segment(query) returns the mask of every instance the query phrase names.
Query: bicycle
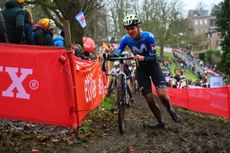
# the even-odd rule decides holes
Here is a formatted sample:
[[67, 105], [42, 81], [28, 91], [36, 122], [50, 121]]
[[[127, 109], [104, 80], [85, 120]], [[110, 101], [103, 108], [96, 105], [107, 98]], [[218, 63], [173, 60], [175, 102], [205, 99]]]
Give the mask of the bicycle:
[[124, 61], [127, 60], [133, 60], [133, 57], [110, 57], [106, 59], [105, 60], [105, 56], [104, 58], [102, 70], [106, 72], [105, 63], [106, 60], [112, 61], [116, 61], [116, 60], [120, 61], [119, 67], [119, 71], [115, 77], [116, 93], [116, 101], [118, 108], [118, 121], [120, 134], [124, 134], [125, 128], [125, 107], [126, 105], [130, 106], [131, 105], [128, 97], [126, 79], [126, 75], [124, 72]]

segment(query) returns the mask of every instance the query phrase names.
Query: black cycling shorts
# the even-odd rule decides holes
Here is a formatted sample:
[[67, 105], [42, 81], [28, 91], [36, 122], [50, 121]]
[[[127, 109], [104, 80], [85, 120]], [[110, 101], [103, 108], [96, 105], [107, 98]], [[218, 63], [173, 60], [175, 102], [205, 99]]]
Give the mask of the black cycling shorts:
[[167, 83], [164, 77], [160, 66], [157, 60], [153, 60], [155, 61], [147, 61], [139, 62], [139, 66], [137, 68], [137, 77], [139, 86], [143, 95], [145, 95], [149, 93], [152, 93], [152, 88], [151, 83], [153, 83], [154, 84], [156, 88], [167, 88]]

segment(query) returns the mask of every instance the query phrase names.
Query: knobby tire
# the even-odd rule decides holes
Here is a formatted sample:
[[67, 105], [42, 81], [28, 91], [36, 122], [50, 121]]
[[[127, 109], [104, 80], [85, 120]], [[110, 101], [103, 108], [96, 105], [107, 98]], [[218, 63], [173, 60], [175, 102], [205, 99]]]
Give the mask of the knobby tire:
[[119, 130], [121, 134], [124, 134], [125, 126], [125, 102], [126, 98], [124, 84], [124, 76], [122, 75], [121, 74], [118, 78], [117, 94], [117, 98], [118, 112], [118, 118]]

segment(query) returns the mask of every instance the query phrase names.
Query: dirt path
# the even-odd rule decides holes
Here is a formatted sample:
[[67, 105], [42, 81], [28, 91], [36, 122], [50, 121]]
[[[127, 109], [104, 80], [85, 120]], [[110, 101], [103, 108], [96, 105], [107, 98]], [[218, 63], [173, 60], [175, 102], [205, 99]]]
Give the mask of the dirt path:
[[113, 130], [109, 131], [107, 136], [103, 138], [96, 140], [96, 143], [90, 144], [88, 148], [81, 148], [76, 147], [72, 148], [70, 152], [83, 153], [123, 153], [132, 151], [138, 153], [181, 153], [185, 153], [189, 152], [194, 153], [198, 152], [203, 153], [211, 153], [209, 152], [218, 153], [218, 152], [225, 153], [230, 153], [230, 123], [223, 123], [223, 121], [212, 120], [208, 118], [199, 117], [180, 111], [179, 114], [182, 118], [182, 122], [179, 124], [175, 124], [169, 117], [169, 116], [165, 110], [163, 112], [167, 125], [164, 130], [160, 129], [149, 129], [148, 127], [142, 126], [148, 123], [154, 122], [153, 116], [150, 112], [143, 98], [139, 96], [135, 96], [137, 101], [131, 108], [127, 109], [126, 116], [127, 121], [126, 132], [124, 135], [120, 135], [118, 131], [117, 127]]
[[175, 124], [170, 118], [165, 109], [162, 108], [166, 123], [166, 129], [150, 129], [144, 125], [148, 123], [155, 122], [155, 120], [142, 96], [136, 94], [136, 103], [126, 111], [126, 119], [127, 123], [126, 127], [126, 131], [124, 135], [119, 134], [117, 122], [116, 114], [111, 116], [113, 117], [106, 120], [104, 116], [96, 120], [100, 123], [94, 123], [95, 127], [91, 133], [86, 135], [81, 134], [81, 138], [79, 139], [74, 138], [71, 134], [71, 130], [56, 127], [33, 124], [28, 124], [23, 122], [0, 120], [0, 153], [9, 153], [13, 152], [26, 153], [38, 153], [108, 153], [125, 153], [129, 152], [140, 153], [230, 153], [230, 122], [226, 123], [222, 121], [214, 120], [207, 116], [203, 117], [199, 116], [183, 111], [176, 109], [182, 118], [182, 122], [179, 124]]

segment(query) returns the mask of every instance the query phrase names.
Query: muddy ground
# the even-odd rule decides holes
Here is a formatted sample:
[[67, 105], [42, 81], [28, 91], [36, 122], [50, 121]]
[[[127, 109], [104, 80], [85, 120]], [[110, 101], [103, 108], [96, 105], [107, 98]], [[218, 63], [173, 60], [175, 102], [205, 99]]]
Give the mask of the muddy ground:
[[77, 139], [71, 134], [71, 130], [57, 127], [49, 127], [8, 121], [2, 120], [0, 123], [0, 153], [3, 152], [51, 152], [63, 153], [67, 152], [72, 153], [124, 153], [128, 152], [139, 153], [230, 153], [230, 122], [225, 120], [214, 119], [206, 115], [201, 115], [177, 108], [176, 109], [181, 117], [183, 122], [177, 124], [173, 122], [165, 110], [163, 106], [161, 106], [166, 123], [166, 129], [151, 129], [145, 126], [147, 124], [155, 121], [146, 103], [142, 97], [138, 95], [135, 95], [136, 101], [126, 112], [126, 122], [127, 120], [126, 130], [124, 135], [119, 134], [116, 116], [116, 110], [108, 117], [101, 119], [101, 122], [95, 123], [93, 128], [88, 132], [81, 132], [79, 138]]

